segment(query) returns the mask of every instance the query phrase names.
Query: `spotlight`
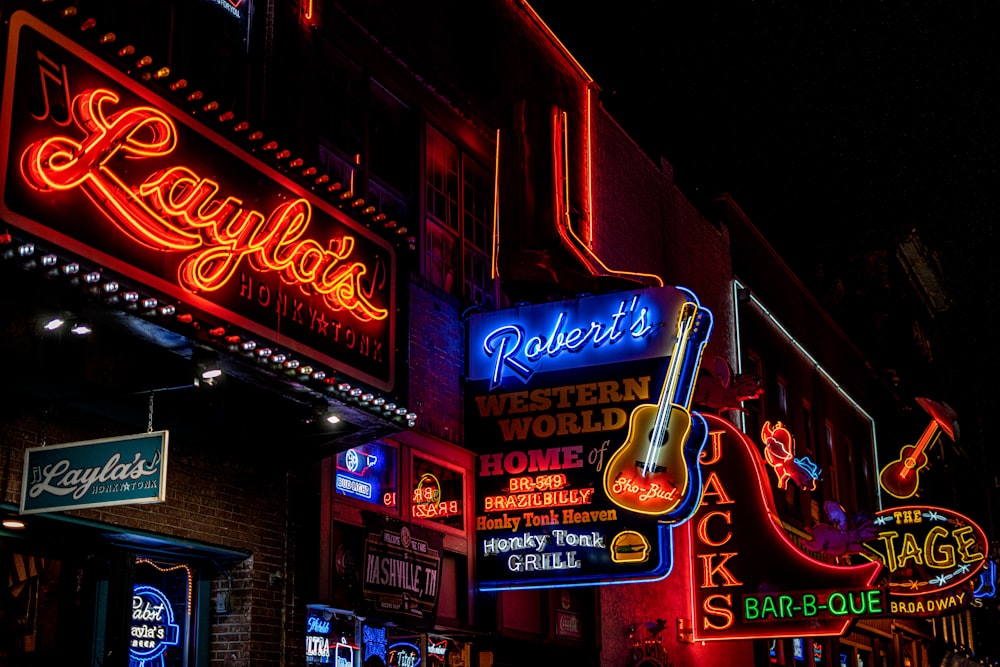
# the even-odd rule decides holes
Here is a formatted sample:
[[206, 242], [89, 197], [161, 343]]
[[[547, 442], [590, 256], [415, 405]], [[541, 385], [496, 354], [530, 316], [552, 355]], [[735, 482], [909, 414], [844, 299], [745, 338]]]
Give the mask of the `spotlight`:
[[25, 528], [26, 524], [22, 520], [14, 518], [4, 518], [1, 525], [5, 528], [15, 530], [21, 530]]
[[61, 327], [66, 322], [62, 319], [57, 317], [48, 321], [44, 326], [45, 329], [49, 331], [53, 331]]
[[341, 421], [340, 417], [333, 413], [331, 413], [324, 417], [325, 421], [331, 424], [336, 424]]
[[81, 336], [89, 334], [92, 332], [92, 328], [88, 325], [80, 323], [73, 326], [70, 330], [73, 334]]

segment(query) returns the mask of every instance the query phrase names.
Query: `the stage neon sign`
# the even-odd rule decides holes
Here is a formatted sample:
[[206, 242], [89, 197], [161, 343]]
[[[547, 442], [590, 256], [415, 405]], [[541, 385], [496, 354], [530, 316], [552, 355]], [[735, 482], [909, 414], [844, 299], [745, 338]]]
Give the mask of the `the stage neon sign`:
[[252, 337], [259, 337], [385, 391], [397, 391], [395, 252], [390, 243], [119, 71], [24, 11], [11, 14], [0, 128], [0, 214], [10, 224], [173, 300], [217, 318]]
[[948, 509], [928, 506], [901, 506], [877, 512], [874, 521], [878, 533], [863, 543], [862, 556], [883, 564], [889, 595], [889, 609], [892, 614], [922, 616], [947, 611], [957, 611], [971, 604], [973, 596], [973, 584], [988, 562], [989, 543], [983, 530], [968, 517]]

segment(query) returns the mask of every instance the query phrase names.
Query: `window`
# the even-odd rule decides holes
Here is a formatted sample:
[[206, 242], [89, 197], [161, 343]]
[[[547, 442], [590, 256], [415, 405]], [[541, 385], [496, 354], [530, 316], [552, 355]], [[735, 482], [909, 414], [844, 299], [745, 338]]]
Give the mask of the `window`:
[[414, 455], [413, 460], [411, 486], [411, 517], [416, 520], [426, 520], [460, 531], [464, 529], [464, 521], [465, 513], [464, 476], [463, 472], [432, 461], [424, 457]]
[[788, 402], [787, 404], [788, 392], [787, 381], [782, 377], [777, 377], [777, 410], [782, 419], [787, 423], [788, 421]]
[[811, 456], [814, 456], [815, 448], [812, 417], [812, 408], [808, 401], [803, 400], [802, 412], [803, 416], [802, 433], [803, 433], [802, 452]]
[[424, 259], [424, 275], [431, 283], [449, 293], [459, 295], [466, 306], [476, 304], [492, 309], [496, 304], [496, 288], [491, 269], [491, 244], [492, 180], [490, 172], [461, 151], [458, 146], [432, 127], [428, 127], [426, 145], [426, 225]]
[[840, 502], [841, 495], [839, 487], [838, 476], [839, 467], [836, 454], [834, 430], [833, 424], [826, 420], [824, 427], [824, 436], [828, 465], [827, 474], [830, 482], [829, 487], [832, 491], [832, 499]]
[[[753, 439], [757, 437], [763, 424], [761, 416], [764, 411], [764, 403], [767, 399], [766, 393], [758, 400], [744, 402], [745, 433], [749, 434]], [[759, 378], [762, 387], [766, 387], [763, 364], [761, 357], [752, 351], [747, 352], [746, 372]]]
[[409, 226], [419, 165], [418, 155], [419, 127], [416, 114], [389, 90], [367, 75], [361, 68], [339, 53], [329, 53], [329, 69], [326, 80], [328, 102], [319, 108], [320, 125], [323, 129], [317, 159], [330, 184], [339, 184], [341, 193], [349, 193], [352, 198], [361, 199], [401, 227]]

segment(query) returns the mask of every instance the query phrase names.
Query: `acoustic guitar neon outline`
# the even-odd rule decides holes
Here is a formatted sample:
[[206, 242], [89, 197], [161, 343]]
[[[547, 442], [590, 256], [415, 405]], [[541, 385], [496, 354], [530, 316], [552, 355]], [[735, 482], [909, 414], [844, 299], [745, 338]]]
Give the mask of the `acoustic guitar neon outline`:
[[946, 404], [937, 402], [930, 399], [919, 397], [915, 399], [932, 418], [915, 445], [906, 445], [901, 448], [900, 458], [889, 463], [881, 470], [879, 481], [885, 491], [896, 498], [905, 499], [915, 495], [919, 487], [919, 471], [928, 464], [929, 460], [924, 450], [935, 442], [941, 431], [945, 432], [953, 441], [957, 440], [959, 430], [955, 412]]
[[623, 444], [610, 458], [604, 474], [604, 486], [607, 496], [618, 506], [634, 512], [652, 515], [663, 515], [675, 509], [684, 501], [689, 480], [689, 473], [683, 450], [691, 429], [691, 417], [688, 405], [681, 405], [676, 402], [689, 341], [701, 324], [705, 315], [699, 311], [697, 304], [687, 301], [680, 309], [677, 325], [677, 336], [672, 350], [661, 396], [657, 403], [639, 405], [632, 411], [628, 433]]

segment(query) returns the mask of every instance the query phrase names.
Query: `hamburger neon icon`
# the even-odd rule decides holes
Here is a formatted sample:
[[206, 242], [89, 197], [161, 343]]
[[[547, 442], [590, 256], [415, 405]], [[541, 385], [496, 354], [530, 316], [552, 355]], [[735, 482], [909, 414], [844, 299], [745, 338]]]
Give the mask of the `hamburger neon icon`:
[[611, 543], [611, 561], [617, 563], [633, 563], [646, 561], [649, 555], [650, 549], [649, 543], [643, 535], [633, 530], [626, 530], [616, 534]]

